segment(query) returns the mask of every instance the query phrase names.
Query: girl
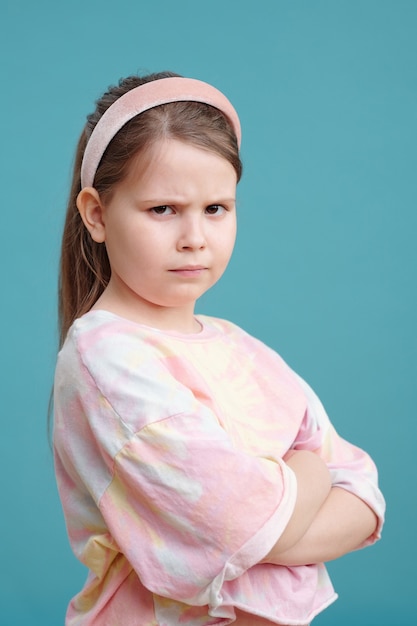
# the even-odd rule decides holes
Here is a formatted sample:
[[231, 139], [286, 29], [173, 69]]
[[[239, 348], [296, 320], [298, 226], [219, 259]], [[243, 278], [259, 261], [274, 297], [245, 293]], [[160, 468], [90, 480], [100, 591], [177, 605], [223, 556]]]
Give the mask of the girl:
[[239, 118], [227, 98], [208, 84], [166, 73], [124, 79], [100, 98], [95, 113], [89, 117], [79, 142], [62, 246], [60, 290], [61, 347], [56, 368], [54, 442], [57, 479], [72, 549], [89, 570], [84, 587], [69, 605], [65, 624], [81, 626], [270, 625], [305, 625], [336, 598], [323, 562], [373, 542], [380, 537], [384, 507], [373, 462], [366, 453], [338, 437], [313, 391], [269, 348], [228, 321], [193, 314], [196, 300], [220, 278], [232, 254], [236, 231], [236, 186], [241, 176]]

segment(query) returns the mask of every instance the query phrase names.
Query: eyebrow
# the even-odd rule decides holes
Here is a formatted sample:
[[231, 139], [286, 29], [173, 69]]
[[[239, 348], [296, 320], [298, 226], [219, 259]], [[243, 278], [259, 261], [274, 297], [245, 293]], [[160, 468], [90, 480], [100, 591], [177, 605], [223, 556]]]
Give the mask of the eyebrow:
[[[141, 199], [137, 201], [144, 204], [150, 204], [156, 206], [161, 206], [173, 204], [182, 205], [185, 203], [181, 198], [174, 198], [167, 195], [164, 200], [162, 196], [158, 198]], [[214, 199], [209, 201], [205, 203], [207, 206], [212, 205], [226, 203], [236, 203], [236, 197], [212, 197], [216, 199]]]

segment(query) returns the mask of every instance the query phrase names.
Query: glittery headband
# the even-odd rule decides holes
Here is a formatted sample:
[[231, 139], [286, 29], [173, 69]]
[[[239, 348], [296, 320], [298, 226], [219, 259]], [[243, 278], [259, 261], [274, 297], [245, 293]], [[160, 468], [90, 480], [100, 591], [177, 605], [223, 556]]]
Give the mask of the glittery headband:
[[208, 84], [198, 80], [179, 77], [171, 77], [148, 82], [129, 91], [115, 101], [104, 113], [95, 127], [89, 139], [85, 150], [81, 167], [81, 188], [93, 186], [94, 179], [98, 166], [105, 151], [111, 140], [122, 127], [135, 116], [147, 110], [163, 104], [180, 101], [190, 101], [206, 103], [218, 109], [224, 113], [230, 122], [235, 132], [239, 146], [241, 139], [241, 130], [238, 115], [230, 102], [219, 90]]

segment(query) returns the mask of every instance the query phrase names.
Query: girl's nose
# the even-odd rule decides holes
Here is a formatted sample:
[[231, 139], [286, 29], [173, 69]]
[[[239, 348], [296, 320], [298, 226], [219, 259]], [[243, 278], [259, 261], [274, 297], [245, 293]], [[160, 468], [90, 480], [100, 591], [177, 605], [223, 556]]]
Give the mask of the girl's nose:
[[181, 229], [178, 241], [178, 248], [182, 250], [196, 250], [204, 248], [206, 245], [206, 241], [204, 229], [204, 219], [201, 215], [194, 216], [183, 216], [181, 222]]

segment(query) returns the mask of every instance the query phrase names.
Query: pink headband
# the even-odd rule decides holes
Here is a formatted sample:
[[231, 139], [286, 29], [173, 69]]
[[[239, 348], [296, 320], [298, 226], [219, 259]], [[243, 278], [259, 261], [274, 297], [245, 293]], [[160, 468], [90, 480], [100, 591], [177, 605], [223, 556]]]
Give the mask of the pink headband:
[[170, 77], [149, 82], [130, 90], [114, 102], [104, 113], [95, 127], [86, 146], [81, 167], [81, 188], [93, 186], [95, 174], [101, 159], [110, 141], [127, 122], [137, 115], [147, 110], [163, 104], [180, 101], [192, 101], [206, 103], [222, 111], [229, 120], [235, 132], [239, 146], [241, 139], [241, 130], [238, 115], [230, 102], [219, 90], [208, 84], [198, 80], [179, 77]]

